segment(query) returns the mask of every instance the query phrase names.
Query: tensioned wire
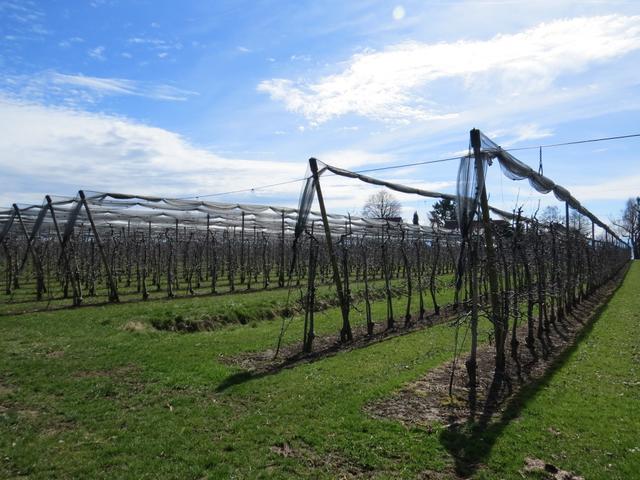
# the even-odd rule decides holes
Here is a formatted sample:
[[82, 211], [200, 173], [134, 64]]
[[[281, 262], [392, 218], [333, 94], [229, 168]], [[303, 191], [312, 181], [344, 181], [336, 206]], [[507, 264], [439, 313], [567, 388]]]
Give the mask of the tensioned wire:
[[[535, 145], [503, 149], [505, 152], [557, 147], [574, 145], [607, 141], [628, 139], [640, 137], [640, 133], [635, 134], [621, 135], [605, 137], [587, 139], [550, 144]], [[251, 192], [257, 190], [262, 190], [284, 185], [306, 181], [306, 178], [299, 178], [272, 184], [258, 186], [249, 188], [217, 193], [177, 198], [180, 199], [196, 199], [227, 195], [239, 193]], [[354, 173], [365, 173], [395, 169], [460, 160], [460, 156], [445, 158], [381, 167], [359, 170], [355, 170]], [[329, 173], [325, 176], [332, 176], [336, 174]]]

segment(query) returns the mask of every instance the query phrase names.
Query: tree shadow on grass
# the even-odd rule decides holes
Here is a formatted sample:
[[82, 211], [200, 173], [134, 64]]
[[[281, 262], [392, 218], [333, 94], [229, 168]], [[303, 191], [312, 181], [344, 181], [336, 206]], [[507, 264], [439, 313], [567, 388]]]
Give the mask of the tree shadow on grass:
[[220, 393], [236, 385], [239, 385], [251, 380], [262, 378], [270, 373], [265, 372], [261, 373], [257, 373], [248, 371], [242, 371], [237, 373], [230, 375], [223, 380], [216, 388], [216, 392]]
[[[597, 307], [586, 323], [579, 316], [580, 311], [574, 311], [574, 321], [585, 324], [571, 345], [566, 348], [556, 359], [551, 362], [543, 376], [522, 388], [503, 405], [488, 400], [477, 421], [470, 421], [464, 424], [456, 424], [442, 431], [440, 435], [440, 442], [454, 458], [455, 464], [455, 471], [457, 475], [466, 478], [474, 475], [490, 455], [492, 449], [504, 430], [513, 419], [517, 418], [529, 402], [535, 398], [537, 394], [549, 384], [558, 370], [562, 368], [584, 339], [589, 336], [596, 322], [606, 310], [610, 300], [624, 281], [620, 281], [610, 294], [608, 299]], [[505, 386], [508, 380], [495, 375], [486, 398], [490, 399], [496, 397]], [[501, 406], [502, 410], [498, 417], [494, 419], [494, 414], [498, 413]]]

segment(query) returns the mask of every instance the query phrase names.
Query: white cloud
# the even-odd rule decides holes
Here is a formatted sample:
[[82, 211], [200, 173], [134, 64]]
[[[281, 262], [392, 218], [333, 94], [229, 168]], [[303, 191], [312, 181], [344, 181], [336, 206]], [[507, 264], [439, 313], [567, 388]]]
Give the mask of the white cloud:
[[[305, 164], [225, 157], [195, 146], [176, 133], [117, 117], [13, 101], [0, 97], [0, 128], [5, 132], [0, 142], [0, 166], [7, 186], [19, 182], [29, 184], [28, 191], [43, 189], [31, 202], [39, 202], [46, 193], [74, 193], [81, 188], [109, 191], [174, 196], [193, 195], [245, 188], [266, 183], [273, 183], [303, 177]], [[0, 204], [9, 204], [15, 200], [9, 197], [6, 188], [0, 195]], [[299, 188], [299, 184], [291, 184], [288, 191], [295, 198]]]
[[274, 100], [282, 101], [288, 110], [304, 115], [310, 122], [318, 124], [343, 115], [354, 114], [379, 120], [394, 121], [449, 119], [456, 115], [449, 107], [436, 105], [430, 97], [428, 87], [438, 80], [448, 79], [457, 80], [465, 91], [476, 89], [488, 99], [491, 94], [515, 98], [547, 91], [559, 76], [581, 72], [598, 62], [610, 60], [640, 48], [640, 16], [608, 15], [557, 20], [539, 25], [516, 34], [500, 34], [488, 40], [467, 40], [431, 44], [412, 41], [390, 46], [382, 51], [360, 53], [351, 57], [342, 71], [313, 81], [277, 78], [261, 81], [257, 90], [268, 93]]
[[251, 50], [249, 48], [242, 46], [237, 46], [236, 48], [238, 52], [243, 53], [251, 53]]
[[[306, 162], [289, 162], [228, 157], [193, 145], [176, 133], [113, 116], [13, 101], [0, 97], [0, 126], [4, 134], [0, 140], [0, 165], [7, 185], [26, 184], [26, 188], [7, 188], [0, 192], [0, 205], [8, 205], [14, 202], [38, 203], [46, 193], [74, 195], [79, 189], [179, 197], [237, 190], [302, 178], [307, 168]], [[338, 212], [359, 212], [367, 197], [379, 188], [341, 177], [324, 175], [322, 180], [329, 209]], [[320, 152], [317, 158], [333, 165], [356, 170], [390, 162], [394, 159], [386, 154], [376, 154], [360, 150], [351, 149]], [[301, 183], [291, 183], [234, 197], [215, 197], [220, 201], [229, 201], [239, 198], [257, 203], [273, 203], [296, 206]], [[412, 178], [413, 172], [407, 169], [398, 171], [386, 179], [433, 190], [451, 188], [452, 182], [420, 182]], [[424, 200], [415, 196], [398, 194], [398, 198], [412, 211]]]
[[324, 163], [341, 168], [352, 169], [372, 165], [388, 163], [392, 162], [393, 158], [389, 155], [372, 153], [361, 150], [353, 149], [343, 149], [341, 150], [333, 150], [320, 153], [317, 158]]
[[92, 49], [88, 50], [89, 57], [99, 60], [105, 60], [104, 52], [106, 50], [104, 46], [99, 46]]
[[637, 197], [639, 192], [640, 178], [640, 166], [634, 171], [628, 172], [629, 174], [623, 177], [618, 177], [600, 182], [586, 185], [575, 185], [567, 187], [575, 197], [581, 201], [606, 200], [625, 200], [632, 197]]
[[[487, 136], [500, 140], [501, 147], [508, 147], [523, 141], [540, 139], [553, 136], [553, 131], [547, 128], [544, 128], [537, 124], [533, 123], [528, 123], [526, 124], [511, 125], [508, 130], [502, 129], [489, 132]], [[506, 140], [501, 140], [505, 135], [509, 135]]]

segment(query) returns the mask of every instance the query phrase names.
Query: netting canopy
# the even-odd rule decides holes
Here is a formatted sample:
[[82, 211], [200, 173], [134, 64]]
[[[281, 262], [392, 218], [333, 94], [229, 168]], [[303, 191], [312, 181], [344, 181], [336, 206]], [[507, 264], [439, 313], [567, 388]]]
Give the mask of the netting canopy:
[[[311, 202], [306, 202], [303, 216], [299, 218], [298, 209], [289, 207], [201, 201], [114, 193], [86, 192], [85, 199], [96, 227], [102, 230], [115, 230], [120, 229], [152, 231], [165, 230], [178, 226], [214, 230], [240, 228], [267, 233], [286, 233], [290, 234], [320, 220], [320, 214], [311, 210]], [[32, 238], [56, 222], [66, 234], [75, 227], [88, 224], [87, 211], [82, 208], [82, 199], [78, 196], [71, 198], [51, 198], [40, 205], [15, 206], [0, 212], [0, 243], [15, 225], [18, 216]], [[335, 214], [327, 214], [333, 232], [337, 235], [347, 233], [361, 233], [389, 226], [385, 220]], [[313, 198], [313, 190], [307, 182], [305, 186], [306, 196]], [[412, 225], [403, 225], [408, 230], [426, 228]]]
[[607, 225], [585, 207], [565, 188], [557, 184], [552, 180], [528, 166], [503, 149], [482, 133], [480, 134], [481, 140], [482, 152], [489, 158], [497, 158], [504, 176], [512, 180], [523, 180], [527, 179], [532, 188], [540, 193], [545, 194], [552, 192], [558, 201], [565, 202], [571, 208], [580, 214], [586, 217], [614, 238], [621, 241], [617, 234]]

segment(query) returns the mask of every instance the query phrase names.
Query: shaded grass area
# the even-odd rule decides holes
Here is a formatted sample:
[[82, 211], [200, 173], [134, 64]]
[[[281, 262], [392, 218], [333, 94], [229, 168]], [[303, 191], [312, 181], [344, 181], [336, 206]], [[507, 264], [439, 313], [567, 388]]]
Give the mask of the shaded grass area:
[[442, 442], [456, 459], [456, 471], [460, 476], [486, 479], [499, 478], [555, 478], [541, 473], [536, 476], [525, 475], [523, 468], [528, 459], [535, 459], [586, 478], [617, 479], [637, 478], [640, 470], [640, 445], [637, 434], [640, 423], [640, 388], [638, 348], [640, 337], [637, 332], [640, 325], [640, 297], [636, 294], [640, 283], [640, 264], [636, 262], [612, 299], [600, 307], [592, 320], [583, 328], [573, 344], [554, 360], [543, 376], [522, 389], [510, 400], [506, 409], [497, 420], [484, 425], [478, 422], [443, 430], [440, 435]]
[[[132, 321], [146, 325], [159, 316], [210, 314], [224, 298], [208, 298], [129, 304], [0, 318], [0, 477], [67, 478], [329, 478], [356, 476], [380, 478], [414, 478], [441, 471], [444, 479], [454, 475], [454, 461], [442, 427], [406, 428], [397, 422], [373, 419], [363, 412], [363, 405], [390, 394], [408, 382], [416, 379], [452, 357], [454, 331], [448, 325], [439, 325], [271, 375], [231, 385], [222, 391], [218, 388], [229, 377], [241, 371], [220, 361], [243, 351], [261, 351], [273, 347], [280, 328], [280, 319], [244, 325], [232, 324], [214, 331], [183, 335], [146, 328], [125, 329]], [[638, 421], [638, 367], [640, 359], [638, 328], [640, 265], [634, 264], [625, 283], [583, 342], [545, 383], [523, 398], [517, 421], [509, 419], [499, 431], [487, 432], [491, 440], [478, 459], [487, 466], [477, 474], [483, 478], [518, 478], [525, 456], [537, 456], [553, 463], [552, 454], [567, 456], [558, 465], [597, 478], [625, 478], [640, 453], [628, 453], [638, 441], [630, 435]], [[340, 311], [332, 307], [317, 316], [319, 334], [339, 331]], [[285, 333], [285, 342], [301, 341], [301, 318], [295, 318]], [[605, 453], [612, 453], [616, 470], [599, 470]], [[386, 310], [384, 302], [375, 302], [374, 319], [383, 321]], [[404, 299], [397, 299], [394, 306], [401, 315]], [[353, 314], [354, 324], [363, 323], [362, 314]], [[549, 434], [549, 425], [562, 434]]]
[[[484, 432], [475, 435], [475, 442], [468, 443], [469, 455], [485, 467], [477, 473], [477, 479], [522, 478], [519, 472], [523, 465], [525, 457], [538, 458], [590, 479], [640, 479], [640, 263], [635, 261], [624, 281], [610, 301], [600, 309], [598, 318], [583, 330], [578, 343], [564, 353], [542, 379], [520, 392], [500, 421]], [[442, 433], [444, 443], [458, 442], [466, 437]]]

